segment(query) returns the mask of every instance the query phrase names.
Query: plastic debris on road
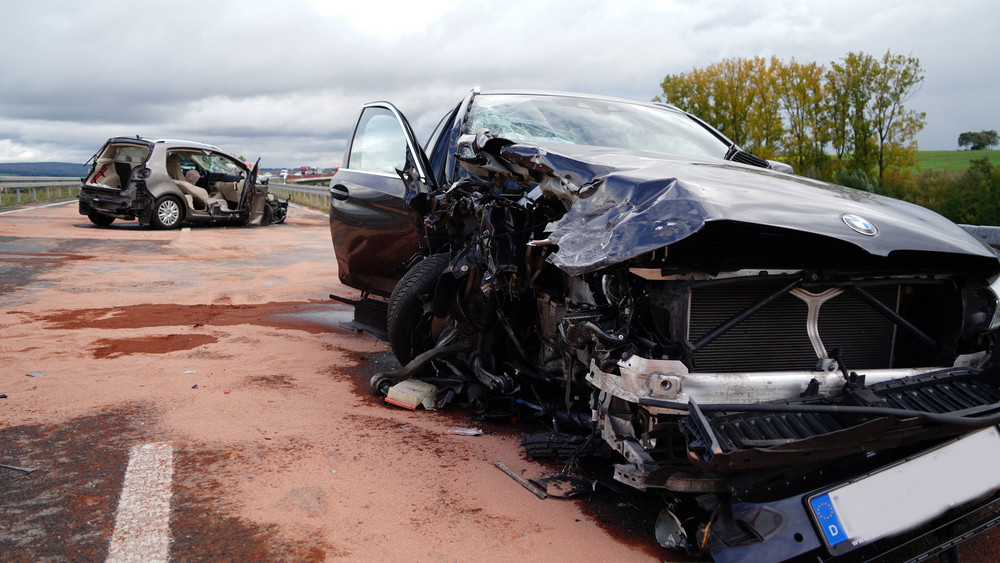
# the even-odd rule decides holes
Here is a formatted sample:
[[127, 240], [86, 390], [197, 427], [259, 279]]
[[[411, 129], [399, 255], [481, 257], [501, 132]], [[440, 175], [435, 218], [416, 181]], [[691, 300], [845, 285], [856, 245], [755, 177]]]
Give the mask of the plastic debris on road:
[[447, 430], [446, 433], [451, 434], [467, 436], [475, 436], [482, 435], [483, 433], [482, 429], [474, 428], [452, 427]]
[[416, 410], [417, 405], [421, 405], [426, 409], [433, 410], [437, 392], [437, 388], [432, 384], [413, 379], [408, 379], [397, 384], [390, 388], [385, 399], [386, 402], [397, 406], [411, 410]]

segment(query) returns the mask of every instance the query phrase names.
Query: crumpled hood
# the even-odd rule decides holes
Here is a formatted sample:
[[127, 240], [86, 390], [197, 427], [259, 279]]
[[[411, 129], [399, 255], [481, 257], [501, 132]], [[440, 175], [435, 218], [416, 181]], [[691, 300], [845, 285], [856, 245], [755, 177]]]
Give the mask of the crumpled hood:
[[[550, 238], [560, 249], [549, 258], [552, 263], [573, 276], [643, 255], [691, 236], [712, 221], [733, 221], [817, 234], [848, 242], [875, 256], [883, 257], [900, 250], [952, 253], [994, 259], [993, 251], [945, 218], [925, 208], [883, 196], [828, 183], [726, 161], [655, 154], [559, 145], [560, 154], [535, 146], [512, 144], [503, 147], [499, 154], [505, 160], [542, 174], [540, 185], [544, 194], [557, 197], [569, 207], [565, 216], [556, 223]], [[872, 236], [859, 233], [846, 224], [844, 215], [855, 215], [874, 225], [878, 233]]]

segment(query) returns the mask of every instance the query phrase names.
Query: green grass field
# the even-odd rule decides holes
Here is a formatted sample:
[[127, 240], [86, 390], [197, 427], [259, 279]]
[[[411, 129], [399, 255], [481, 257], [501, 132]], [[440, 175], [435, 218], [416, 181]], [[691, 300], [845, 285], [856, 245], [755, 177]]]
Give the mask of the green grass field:
[[1000, 150], [982, 150], [976, 151], [957, 150], [953, 151], [916, 151], [916, 157], [922, 171], [939, 170], [963, 171], [968, 169], [970, 161], [985, 158], [989, 158], [991, 164], [995, 167], [1000, 165]]

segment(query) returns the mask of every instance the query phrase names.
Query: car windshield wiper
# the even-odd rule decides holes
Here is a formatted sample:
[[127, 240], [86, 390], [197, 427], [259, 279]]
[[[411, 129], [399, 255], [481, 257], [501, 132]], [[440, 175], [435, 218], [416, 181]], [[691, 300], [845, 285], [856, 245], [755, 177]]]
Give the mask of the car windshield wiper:
[[727, 160], [744, 164], [765, 168], [770, 168], [768, 161], [745, 151], [742, 149], [734, 142], [729, 148], [723, 158]]

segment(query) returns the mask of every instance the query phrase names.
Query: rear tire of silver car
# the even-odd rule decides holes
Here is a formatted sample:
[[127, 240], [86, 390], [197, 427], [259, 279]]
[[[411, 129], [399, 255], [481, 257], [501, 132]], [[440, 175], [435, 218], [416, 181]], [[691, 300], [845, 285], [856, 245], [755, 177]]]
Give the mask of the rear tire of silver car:
[[96, 211], [90, 211], [88, 214], [88, 219], [94, 224], [98, 226], [107, 226], [111, 225], [115, 221], [115, 217], [103, 214]]
[[174, 196], [168, 195], [157, 200], [154, 207], [151, 219], [151, 223], [155, 228], [162, 229], [172, 229], [178, 227], [184, 219], [184, 208], [179, 199]]
[[433, 296], [433, 291], [439, 278], [449, 265], [450, 257], [446, 254], [434, 254], [422, 260], [404, 274], [393, 290], [388, 302], [387, 321], [387, 335], [392, 350], [401, 365], [405, 365], [418, 355], [432, 348], [434, 343], [430, 328], [431, 314], [427, 307]]

